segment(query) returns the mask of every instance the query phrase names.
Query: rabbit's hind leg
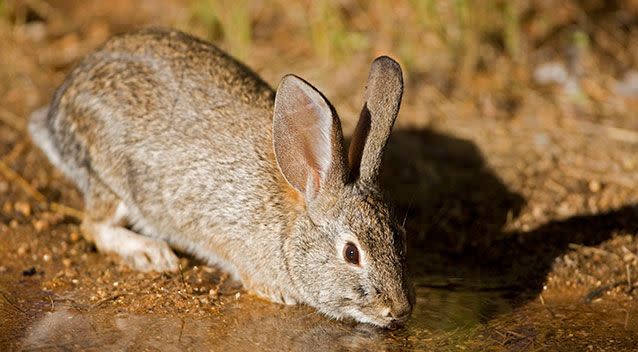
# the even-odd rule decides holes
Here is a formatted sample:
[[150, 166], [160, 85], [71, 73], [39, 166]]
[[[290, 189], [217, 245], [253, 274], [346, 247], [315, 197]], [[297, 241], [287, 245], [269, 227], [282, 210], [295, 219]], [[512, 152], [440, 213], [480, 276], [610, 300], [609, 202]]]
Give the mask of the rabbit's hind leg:
[[89, 190], [85, 196], [86, 200], [86, 216], [81, 225], [83, 234], [87, 240], [94, 242], [99, 251], [114, 253], [118, 255], [126, 262], [134, 268], [141, 271], [155, 271], [159, 272], [170, 271], [178, 271], [178, 259], [169, 246], [165, 241], [141, 235], [126, 228], [126, 223], [128, 211], [126, 205], [109, 189], [98, 180], [92, 179], [90, 183]]

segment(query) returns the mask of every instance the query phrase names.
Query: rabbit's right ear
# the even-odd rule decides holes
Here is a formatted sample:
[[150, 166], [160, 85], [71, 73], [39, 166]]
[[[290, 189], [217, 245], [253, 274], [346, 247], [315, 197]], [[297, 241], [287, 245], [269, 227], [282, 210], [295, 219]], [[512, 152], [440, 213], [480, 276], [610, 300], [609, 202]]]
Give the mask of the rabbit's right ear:
[[347, 176], [345, 156], [343, 150], [343, 137], [339, 120], [331, 105], [323, 95], [308, 83], [295, 75], [287, 75], [282, 80], [277, 90], [275, 99], [273, 121], [273, 142], [275, 155], [279, 168], [289, 184], [303, 194], [307, 200], [313, 199], [317, 193], [336, 183], [343, 184]]
[[364, 102], [358, 123], [353, 134], [349, 150], [350, 179], [368, 183], [374, 183], [378, 181], [384, 151], [400, 106], [403, 90], [403, 82], [401, 66], [395, 61], [387, 56], [381, 56], [373, 61], [367, 83]]

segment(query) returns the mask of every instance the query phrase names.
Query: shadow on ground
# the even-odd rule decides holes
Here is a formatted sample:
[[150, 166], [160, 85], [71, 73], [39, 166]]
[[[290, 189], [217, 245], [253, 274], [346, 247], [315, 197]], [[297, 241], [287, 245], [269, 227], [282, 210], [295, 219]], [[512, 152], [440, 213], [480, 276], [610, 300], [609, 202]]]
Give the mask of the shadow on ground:
[[550, 222], [528, 232], [503, 230], [507, 220], [516, 218], [525, 204], [523, 197], [512, 191], [490, 170], [476, 145], [469, 141], [425, 129], [421, 130], [397, 130], [390, 139], [382, 182], [397, 206], [397, 216], [405, 217], [410, 246], [409, 255], [417, 286], [479, 290], [510, 290], [522, 303], [541, 291], [554, 260], [566, 252], [570, 244], [593, 246], [611, 238], [616, 231], [638, 232], [638, 205], [630, 205], [594, 215], [579, 215], [563, 220]]

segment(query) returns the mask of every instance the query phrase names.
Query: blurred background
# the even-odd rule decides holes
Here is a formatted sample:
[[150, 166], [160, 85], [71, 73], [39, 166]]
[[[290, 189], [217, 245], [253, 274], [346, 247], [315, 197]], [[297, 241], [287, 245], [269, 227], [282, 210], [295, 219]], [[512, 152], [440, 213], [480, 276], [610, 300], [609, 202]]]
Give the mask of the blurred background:
[[[75, 63], [114, 34], [151, 26], [175, 27], [215, 43], [247, 64], [275, 88], [283, 74], [296, 73], [320, 88], [340, 113], [346, 138], [356, 125], [370, 62], [378, 55], [390, 55], [402, 64], [406, 84], [403, 103], [387, 153], [383, 182], [408, 230], [410, 262], [421, 300], [411, 328], [405, 333], [423, 342], [446, 345], [461, 322], [481, 323], [469, 341], [466, 332], [451, 339], [474, 347], [498, 345], [505, 350], [558, 343], [570, 350], [584, 350], [590, 341], [613, 350], [631, 349], [638, 337], [637, 309], [632, 302], [638, 297], [638, 210], [638, 0], [534, 0], [530, 1], [410, 0], [260, 0], [0, 0], [0, 230], [10, 235], [0, 237], [0, 273], [7, 272], [4, 288], [10, 292], [26, 268], [43, 269], [42, 284], [57, 293], [70, 291], [77, 302], [128, 303], [128, 311], [182, 313], [210, 306], [186, 302], [181, 287], [202, 276], [195, 266], [186, 266], [180, 282], [163, 276], [137, 276], [91, 252], [78, 235], [81, 195], [29, 142], [25, 132], [28, 113], [46, 104]], [[161, 302], [130, 299], [120, 291], [127, 286], [133, 292], [150, 287], [150, 294], [162, 294]], [[435, 324], [436, 320], [448, 323], [442, 334]], [[332, 343], [332, 335], [321, 341]]]
[[[146, 26], [172, 26], [212, 41], [251, 66], [274, 86], [286, 72], [297, 72], [321, 87], [339, 106], [347, 122], [355, 117], [368, 64], [376, 55], [387, 54], [401, 61], [408, 86], [401, 122], [425, 126], [434, 119], [447, 115], [508, 119], [518, 117], [538, 101], [577, 109], [581, 118], [597, 121], [609, 119], [633, 128], [638, 128], [638, 120], [621, 117], [636, 105], [625, 98], [638, 96], [636, 65], [638, 53], [638, 0], [597, 1], [593, 0], [476, 1], [390, 0], [366, 1], [200, 0], [77, 1], [69, 0], [1, 0], [0, 5], [1, 70], [0, 101], [4, 108], [21, 115], [44, 103], [70, 66], [113, 34]], [[564, 114], [562, 110], [543, 113]]]

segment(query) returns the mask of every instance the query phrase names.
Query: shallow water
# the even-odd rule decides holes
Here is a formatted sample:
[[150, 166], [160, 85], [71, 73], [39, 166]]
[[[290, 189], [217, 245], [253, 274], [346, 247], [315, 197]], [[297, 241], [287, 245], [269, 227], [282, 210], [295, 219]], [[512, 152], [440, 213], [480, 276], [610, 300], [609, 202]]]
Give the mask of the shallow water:
[[520, 293], [505, 290], [459, 288], [455, 289], [427, 287], [428, 283], [416, 284], [417, 301], [413, 315], [405, 327], [394, 331], [379, 329], [363, 324], [330, 321], [306, 306], [288, 307], [269, 303], [247, 295], [226, 298], [219, 308], [209, 314], [130, 314], [125, 306], [107, 305], [82, 306], [74, 303], [73, 292], [51, 299], [36, 284], [23, 281], [26, 286], [10, 289], [15, 294], [10, 297], [3, 289], [0, 302], [0, 350], [157, 350], [168, 351], [201, 350], [421, 350], [533, 350], [545, 347], [555, 351], [557, 339], [568, 350], [579, 347], [600, 346], [601, 341], [619, 351], [633, 349], [637, 340], [636, 309], [625, 310], [593, 305], [551, 304], [543, 307], [535, 300], [522, 299]]
[[[137, 315], [121, 312], [116, 309], [86, 309], [73, 306], [71, 299], [60, 299], [50, 303], [54, 308], [31, 317], [25, 312], [15, 311], [11, 314], [0, 316], [3, 321], [2, 325], [24, 323], [24, 329], [18, 329], [19, 345], [26, 350], [74, 350], [101, 349], [121, 350], [125, 349], [198, 350], [245, 350], [252, 349], [265, 350], [336, 350], [349, 349], [368, 350], [372, 349], [391, 350], [422, 349], [442, 340], [460, 342], [473, 337], [478, 326], [494, 317], [512, 311], [512, 305], [502, 292], [487, 292], [455, 291], [417, 287], [417, 302], [412, 318], [404, 328], [393, 331], [379, 329], [365, 325], [330, 321], [308, 307], [288, 307], [272, 304], [244, 295], [223, 305], [219, 312], [210, 316], [181, 316], [154, 314]], [[39, 301], [39, 305], [46, 307], [47, 301]], [[5, 308], [10, 309], [5, 299]]]

